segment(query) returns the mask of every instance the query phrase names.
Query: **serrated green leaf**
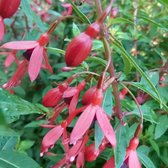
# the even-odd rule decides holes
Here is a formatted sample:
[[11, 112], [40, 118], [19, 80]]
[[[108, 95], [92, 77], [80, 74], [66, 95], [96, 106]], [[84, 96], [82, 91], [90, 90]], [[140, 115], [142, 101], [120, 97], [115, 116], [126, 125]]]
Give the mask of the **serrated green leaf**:
[[68, 3], [72, 3], [71, 4], [73, 8], [73, 9], [80, 19], [85, 23], [90, 24], [90, 22], [86, 15], [84, 15], [74, 3], [70, 0], [67, 0], [70, 2]]
[[146, 167], [144, 168], [156, 168], [154, 164], [150, 158], [144, 153], [139, 150], [137, 150], [137, 153], [141, 163]]
[[32, 159], [26, 155], [22, 153], [12, 151], [8, 150], [9, 151], [0, 151], [0, 166], [3, 168], [30, 168], [31, 165], [31, 168], [40, 168], [40, 166]]
[[17, 120], [22, 115], [32, 114], [36, 113], [40, 114], [43, 112], [38, 108], [35, 106], [37, 105], [31, 104], [31, 103], [20, 98], [14, 95], [12, 95], [6, 91], [1, 88], [0, 89], [0, 110], [4, 115], [7, 122], [8, 123], [10, 123]]
[[163, 135], [166, 131], [168, 128], [168, 119], [167, 115], [162, 115], [164, 116], [160, 116], [159, 119], [157, 126], [156, 124], [155, 133], [155, 139], [157, 139]]

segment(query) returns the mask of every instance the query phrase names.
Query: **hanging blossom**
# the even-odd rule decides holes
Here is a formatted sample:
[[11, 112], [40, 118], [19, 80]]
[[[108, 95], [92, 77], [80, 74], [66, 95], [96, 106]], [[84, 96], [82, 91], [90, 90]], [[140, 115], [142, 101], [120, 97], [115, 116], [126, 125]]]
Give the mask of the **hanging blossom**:
[[105, 138], [109, 141], [113, 148], [116, 144], [116, 139], [114, 131], [106, 114], [101, 106], [103, 99], [103, 91], [101, 88], [97, 88], [90, 102], [82, 113], [75, 125], [70, 136], [70, 144], [76, 144], [77, 141], [80, 140], [89, 128], [91, 125], [95, 117], [101, 129], [104, 134]]
[[2, 40], [5, 32], [4, 19], [7, 18], [11, 18], [16, 12], [20, 4], [21, 0], [1, 0], [0, 3], [0, 43]]
[[[44, 47], [49, 41], [49, 34], [47, 33], [43, 33], [37, 41], [18, 41], [10, 42], [3, 44], [0, 48], [8, 49], [19, 50], [26, 50], [27, 53], [30, 53], [27, 59], [29, 60], [28, 67], [28, 73], [31, 81], [34, 81], [37, 77], [39, 73], [42, 66], [43, 57], [45, 62], [46, 68], [50, 70], [51, 73], [52, 71], [52, 69], [50, 65], [49, 64], [45, 48]], [[29, 54], [25, 54], [28, 55]]]
[[67, 65], [68, 66], [72, 67], [77, 66], [83, 62], [88, 56], [91, 51], [92, 47], [93, 39], [95, 39], [100, 33], [101, 27], [106, 17], [109, 13], [111, 9], [112, 3], [110, 3], [110, 4], [107, 8], [97, 20], [98, 21], [96, 21], [87, 27], [86, 31], [81, 33], [73, 39], [72, 40], [68, 45], [66, 49], [65, 57], [65, 61]]

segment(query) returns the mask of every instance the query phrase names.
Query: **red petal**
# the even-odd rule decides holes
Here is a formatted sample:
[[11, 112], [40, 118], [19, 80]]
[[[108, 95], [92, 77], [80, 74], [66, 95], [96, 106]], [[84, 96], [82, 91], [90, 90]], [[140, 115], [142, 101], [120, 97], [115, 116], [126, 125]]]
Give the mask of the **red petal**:
[[68, 87], [66, 91], [64, 92], [63, 97], [64, 98], [69, 98], [75, 95], [77, 92], [78, 91], [76, 87]]
[[35, 48], [37, 45], [38, 47], [38, 42], [36, 41], [16, 41], [12, 42], [9, 42], [2, 45], [1, 48], [10, 49], [19, 50], [23, 50]]
[[29, 76], [31, 81], [34, 81], [37, 77], [40, 71], [42, 63], [43, 57], [43, 47], [39, 46], [37, 46], [33, 51], [29, 62], [28, 71]]
[[55, 126], [55, 128], [51, 129], [44, 137], [42, 141], [41, 150], [41, 155], [43, 156], [44, 153], [48, 151], [48, 149], [53, 147], [56, 141], [59, 139], [63, 132], [63, 128], [59, 125], [60, 126]]
[[138, 158], [136, 151], [132, 150], [131, 149], [128, 160], [128, 164], [129, 168], [141, 168], [141, 165]]
[[18, 86], [20, 83], [27, 70], [27, 60], [24, 60], [19, 66], [15, 73], [14, 74], [9, 81], [5, 84], [3, 86], [4, 89], [10, 89], [10, 88]]
[[96, 108], [94, 106], [90, 105], [83, 111], [83, 112], [79, 118], [76, 124], [75, 123], [75, 127], [74, 127], [70, 137], [70, 142], [71, 144], [75, 144], [81, 137], [82, 139], [82, 137], [89, 128], [94, 118], [96, 112]]
[[4, 62], [4, 66], [7, 68], [13, 63], [16, 57], [14, 54], [14, 52], [13, 54], [12, 52], [8, 54]]
[[103, 132], [105, 137], [106, 137], [113, 147], [117, 146], [116, 145], [116, 139], [114, 131], [107, 116], [101, 107], [98, 106], [96, 113], [97, 120], [99, 125]]
[[73, 97], [71, 100], [69, 107], [69, 114], [73, 112], [76, 108], [78, 102], [79, 94], [77, 94], [74, 96]]
[[76, 168], [83, 168], [84, 166], [84, 156], [83, 152], [80, 152], [78, 155], [77, 159], [76, 160]]
[[5, 28], [4, 24], [3, 19], [0, 15], [0, 43], [2, 40], [5, 32]]
[[47, 68], [52, 75], [53, 71], [51, 65], [49, 63], [48, 57], [45, 49], [44, 52], [44, 59], [46, 70]]
[[[104, 164], [103, 168], [115, 168], [115, 164], [114, 157], [112, 157]], [[136, 168], [135, 166], [134, 168]]]

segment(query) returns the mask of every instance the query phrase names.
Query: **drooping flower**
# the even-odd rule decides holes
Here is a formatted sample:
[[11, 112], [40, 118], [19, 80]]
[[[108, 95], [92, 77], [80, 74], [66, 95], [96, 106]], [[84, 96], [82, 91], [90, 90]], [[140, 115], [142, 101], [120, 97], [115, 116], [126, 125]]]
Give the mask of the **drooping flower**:
[[[85, 107], [80, 107], [82, 108], [77, 109], [70, 114], [69, 115], [67, 119], [63, 121], [62, 122], [60, 125], [56, 125], [53, 127], [52, 128], [44, 137], [42, 141], [41, 148], [41, 156], [45, 155], [43, 154], [49, 151], [48, 150], [48, 149], [53, 147], [57, 140], [64, 134], [66, 134], [66, 129], [71, 123], [75, 116], [84, 110]], [[48, 127], [48, 125], [45, 125], [45, 127]], [[65, 139], [64, 137], [63, 139]]]
[[58, 87], [52, 89], [47, 92], [43, 98], [42, 102], [44, 106], [49, 107], [54, 107], [60, 102], [63, 97], [64, 92], [67, 90], [69, 85], [73, 79], [73, 77], [71, 77], [64, 82], [63, 83], [58, 85]]
[[74, 67], [72, 66], [77, 66], [83, 62], [88, 56], [91, 51], [92, 46], [92, 42], [95, 37], [99, 34], [100, 30], [100, 24], [98, 22], [92, 23], [94, 24], [89, 25], [86, 31], [82, 33], [77, 36], [68, 44], [65, 55], [65, 61], [67, 65], [67, 66]]
[[68, 45], [66, 50], [65, 57], [65, 61], [67, 65], [68, 66], [72, 67], [77, 66], [83, 62], [88, 56], [90, 52], [91, 52], [93, 39], [97, 37], [99, 35], [101, 28], [103, 22], [109, 13], [111, 9], [112, 5], [113, 2], [111, 1], [109, 5], [104, 12], [102, 12], [101, 16], [93, 23], [88, 26], [85, 32], [80, 33], [80, 34], [73, 39], [72, 40]]
[[63, 94], [63, 98], [66, 99], [68, 99], [70, 101], [69, 104], [69, 113], [73, 112], [76, 108], [78, 101], [78, 100], [80, 93], [84, 88], [86, 84], [86, 81], [85, 80], [83, 81], [78, 84], [78, 86], [74, 87], [68, 87], [67, 91], [66, 89], [65, 92]]
[[13, 16], [17, 10], [20, 4], [20, 1], [22, 0], [11, 0], [13, 1], [9, 0], [1, 0], [0, 3], [0, 42], [3, 38], [5, 30], [4, 21], [3, 21], [5, 18], [9, 18]]
[[31, 53], [28, 68], [28, 73], [31, 81], [34, 81], [37, 77], [40, 71], [42, 64], [43, 58], [44, 56], [45, 62], [49, 63], [48, 62], [48, 59], [46, 55], [46, 49], [45, 51], [44, 47], [49, 41], [49, 37], [48, 33], [43, 33], [37, 41], [19, 41], [9, 42], [2, 45], [1, 48], [17, 50], [26, 50]]
[[138, 168], [141, 168], [141, 164], [140, 164], [136, 150], [138, 146], [139, 142], [138, 138], [137, 137], [133, 137], [130, 141], [129, 146], [127, 147], [125, 159], [124, 163], [128, 165], [129, 168], [136, 168], [134, 167]]
[[11, 77], [9, 81], [2, 86], [4, 89], [12, 89], [10, 88], [15, 87], [19, 85], [20, 85], [20, 83], [22, 79], [27, 71], [28, 60], [27, 62], [27, 60], [23, 60], [18, 66], [17, 70], [16, 71], [12, 77]]
[[90, 103], [85, 109], [82, 113], [74, 127], [70, 136], [70, 144], [74, 144], [83, 137], [83, 136], [89, 128], [93, 121], [95, 117], [101, 129], [104, 134], [105, 138], [109, 141], [113, 148], [116, 144], [116, 140], [114, 131], [106, 114], [101, 106], [101, 104], [103, 100], [103, 93], [102, 89], [99, 89], [97, 88], [91, 102]]

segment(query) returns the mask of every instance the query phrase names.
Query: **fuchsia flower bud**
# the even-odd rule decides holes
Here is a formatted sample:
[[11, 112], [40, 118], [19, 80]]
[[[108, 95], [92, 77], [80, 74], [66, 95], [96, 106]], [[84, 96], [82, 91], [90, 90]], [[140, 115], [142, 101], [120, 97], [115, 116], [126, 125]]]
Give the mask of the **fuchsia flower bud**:
[[2, 40], [4, 35], [5, 29], [4, 23], [3, 20], [4, 18], [8, 18], [12, 17], [17, 10], [20, 4], [20, 0], [11, 0], [13, 1], [9, 0], [0, 0], [0, 41]]
[[1, 0], [0, 3], [0, 16], [2, 16], [4, 18], [8, 18], [12, 17], [17, 10], [20, 4], [20, 1], [22, 0], [11, 0], [13, 1], [9, 0]]
[[90, 25], [89, 25], [85, 32], [82, 33], [77, 36], [68, 44], [65, 55], [65, 60], [67, 65], [73, 67], [73, 66], [77, 66], [83, 62], [88, 56], [91, 51], [93, 38], [94, 38], [99, 34], [100, 30], [100, 23], [96, 22]]

